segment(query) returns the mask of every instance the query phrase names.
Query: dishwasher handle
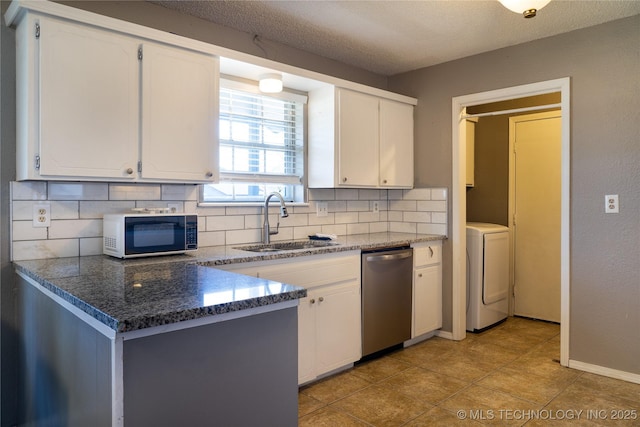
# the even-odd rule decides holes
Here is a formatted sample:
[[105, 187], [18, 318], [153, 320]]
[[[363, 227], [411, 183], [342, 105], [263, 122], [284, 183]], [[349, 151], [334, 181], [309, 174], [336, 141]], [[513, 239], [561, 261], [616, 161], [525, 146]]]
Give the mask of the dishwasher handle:
[[392, 254], [374, 255], [366, 256], [367, 262], [380, 262], [397, 260], [409, 258], [413, 255], [412, 251], [403, 251], [403, 252]]

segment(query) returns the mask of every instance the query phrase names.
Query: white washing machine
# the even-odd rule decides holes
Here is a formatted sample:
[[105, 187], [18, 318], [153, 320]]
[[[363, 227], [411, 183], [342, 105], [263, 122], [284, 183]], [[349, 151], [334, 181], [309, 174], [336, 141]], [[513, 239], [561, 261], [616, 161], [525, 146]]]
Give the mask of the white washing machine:
[[466, 227], [467, 257], [467, 317], [466, 330], [471, 331], [477, 331], [485, 329], [505, 319], [508, 315], [509, 271], [509, 252], [510, 244], [508, 227], [496, 224], [469, 222]]

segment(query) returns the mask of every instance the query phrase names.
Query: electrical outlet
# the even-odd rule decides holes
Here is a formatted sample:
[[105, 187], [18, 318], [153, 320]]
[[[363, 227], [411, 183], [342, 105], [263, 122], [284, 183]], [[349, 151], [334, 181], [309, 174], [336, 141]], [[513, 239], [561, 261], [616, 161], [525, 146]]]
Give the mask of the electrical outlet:
[[328, 203], [326, 202], [318, 202], [317, 204], [316, 202], [317, 213], [317, 217], [324, 217], [328, 216]]
[[605, 213], [619, 213], [619, 201], [617, 193], [616, 195], [606, 195], [605, 198]]
[[375, 213], [379, 213], [380, 210], [379, 201], [373, 201], [372, 204], [372, 212]]
[[170, 212], [170, 213], [174, 213], [182, 211], [181, 210], [181, 204], [179, 203], [168, 203], [167, 206]]
[[33, 227], [37, 227], [41, 228], [50, 226], [51, 212], [50, 214], [51, 207], [49, 202], [39, 202], [33, 204]]

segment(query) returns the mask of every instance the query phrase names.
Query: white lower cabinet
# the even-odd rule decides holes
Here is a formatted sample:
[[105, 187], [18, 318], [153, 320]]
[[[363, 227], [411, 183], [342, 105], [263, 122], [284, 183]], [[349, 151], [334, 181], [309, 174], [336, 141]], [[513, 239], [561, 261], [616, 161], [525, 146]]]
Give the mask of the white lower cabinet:
[[313, 380], [324, 374], [352, 363], [361, 358], [361, 304], [360, 283], [361, 279], [359, 250], [349, 252], [267, 261], [218, 266], [222, 269], [307, 288], [307, 297], [299, 300], [298, 313], [298, 383], [302, 384]]
[[432, 242], [414, 244], [413, 306], [412, 339], [442, 327], [442, 269], [441, 252], [442, 244], [439, 240]]

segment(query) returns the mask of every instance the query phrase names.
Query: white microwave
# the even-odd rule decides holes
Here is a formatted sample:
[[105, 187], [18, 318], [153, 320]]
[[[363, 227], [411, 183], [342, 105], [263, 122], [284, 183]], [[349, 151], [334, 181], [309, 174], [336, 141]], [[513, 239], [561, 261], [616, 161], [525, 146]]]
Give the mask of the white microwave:
[[154, 213], [134, 213], [132, 214], [105, 214], [103, 218], [103, 253], [118, 258], [128, 258], [175, 254], [180, 254], [197, 249], [198, 237], [198, 218], [196, 214]]

